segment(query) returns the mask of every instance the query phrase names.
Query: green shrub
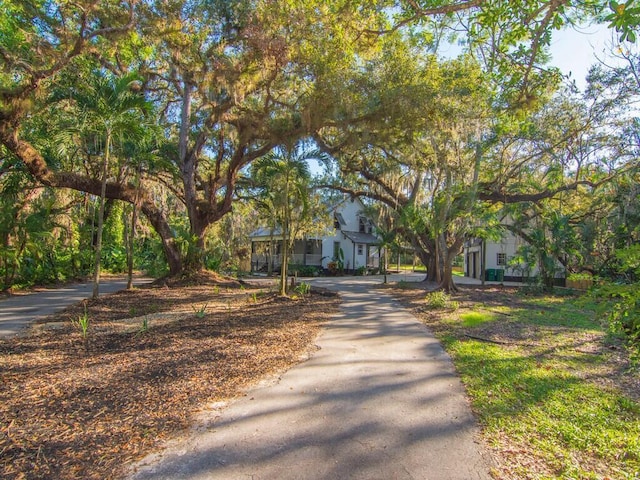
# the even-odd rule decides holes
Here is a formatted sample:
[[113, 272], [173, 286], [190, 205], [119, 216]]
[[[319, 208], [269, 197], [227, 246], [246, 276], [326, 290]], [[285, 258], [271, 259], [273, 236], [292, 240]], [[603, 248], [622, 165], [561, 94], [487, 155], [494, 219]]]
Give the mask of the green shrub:
[[437, 290], [429, 293], [425, 296], [425, 300], [428, 306], [435, 309], [443, 309], [449, 307], [450, 297], [448, 294], [441, 290]]
[[126, 251], [124, 247], [117, 245], [105, 245], [102, 251], [102, 264], [104, 269], [113, 273], [121, 273], [126, 271], [127, 263]]
[[301, 295], [303, 296], [309, 294], [311, 290], [311, 285], [307, 283], [303, 282], [299, 283], [294, 289], [296, 293]]
[[582, 272], [584, 273], [572, 273], [567, 276], [567, 280], [577, 280], [575, 281], [584, 280], [593, 280], [593, 275], [590, 273], [586, 273]]
[[602, 285], [594, 290], [593, 294], [600, 302], [600, 313], [605, 315], [611, 333], [624, 335], [635, 352], [634, 356], [640, 359], [640, 282], [635, 281], [640, 277], [640, 245], [634, 245], [616, 252], [616, 258], [619, 263], [618, 272], [621, 276], [623, 283], [610, 283]]
[[302, 277], [314, 277], [319, 275], [319, 267], [308, 265], [290, 265], [289, 269], [291, 273], [296, 273]]
[[597, 289], [594, 293], [596, 297], [601, 301], [599, 312], [605, 316], [608, 321], [608, 327], [612, 334], [622, 334], [640, 349], [640, 289], [638, 284], [624, 284], [622, 285], [609, 283]]

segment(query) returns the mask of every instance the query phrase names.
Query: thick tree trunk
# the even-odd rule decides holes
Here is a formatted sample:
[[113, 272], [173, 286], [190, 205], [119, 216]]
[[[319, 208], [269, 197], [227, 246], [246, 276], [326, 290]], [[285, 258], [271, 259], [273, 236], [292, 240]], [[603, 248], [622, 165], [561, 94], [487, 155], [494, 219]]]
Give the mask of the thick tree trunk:
[[196, 273], [202, 271], [204, 268], [204, 256], [205, 244], [204, 239], [206, 230], [205, 226], [197, 224], [194, 225], [195, 229], [190, 231], [191, 237], [189, 240], [187, 255], [183, 267], [184, 273]]
[[435, 281], [436, 267], [435, 257], [432, 250], [428, 247], [429, 241], [424, 235], [421, 239], [416, 235], [409, 235], [409, 239], [414, 249], [415, 254], [427, 271], [424, 281], [429, 282]]
[[427, 257], [425, 265], [427, 269], [427, 275], [425, 280], [429, 282], [438, 282], [438, 273], [439, 269], [438, 266], [439, 262], [436, 256], [431, 254]]
[[185, 272], [197, 272], [202, 270], [204, 266], [203, 256], [204, 244], [204, 233], [206, 229], [206, 222], [199, 208], [197, 187], [196, 182], [197, 152], [189, 148], [189, 137], [191, 130], [191, 110], [193, 85], [187, 81], [183, 81], [182, 88], [181, 120], [179, 136], [178, 152], [184, 190], [185, 203], [190, 224], [190, 237], [188, 241], [188, 249], [184, 267]]
[[453, 261], [458, 254], [459, 254], [463, 244], [464, 238], [463, 236], [458, 236], [453, 242], [452, 246], [447, 246], [445, 251], [443, 251], [443, 261], [442, 276], [438, 283], [438, 288], [443, 290], [448, 293], [457, 292], [458, 288], [453, 281]]
[[455, 284], [453, 280], [453, 271], [452, 264], [454, 255], [447, 255], [445, 259], [444, 266], [442, 273], [442, 277], [438, 283], [438, 289], [441, 289], [448, 293], [457, 292], [458, 288]]

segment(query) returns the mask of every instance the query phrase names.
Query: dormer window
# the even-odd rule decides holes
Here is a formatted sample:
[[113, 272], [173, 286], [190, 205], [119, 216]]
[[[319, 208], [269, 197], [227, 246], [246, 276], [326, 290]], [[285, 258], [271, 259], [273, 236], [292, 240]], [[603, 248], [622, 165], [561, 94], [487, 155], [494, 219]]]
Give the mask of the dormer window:
[[337, 212], [334, 215], [334, 228], [337, 229], [341, 229], [346, 223], [341, 213]]
[[369, 233], [369, 228], [368, 221], [363, 217], [359, 217], [359, 230], [357, 230], [361, 233]]

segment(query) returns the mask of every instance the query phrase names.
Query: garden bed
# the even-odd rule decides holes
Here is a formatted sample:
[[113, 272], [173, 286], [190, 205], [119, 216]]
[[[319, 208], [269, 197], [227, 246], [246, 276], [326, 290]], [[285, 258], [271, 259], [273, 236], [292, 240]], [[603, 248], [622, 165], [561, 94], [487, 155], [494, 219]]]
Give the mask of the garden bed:
[[[288, 369], [307, 355], [323, 321], [337, 308], [338, 297], [314, 294], [283, 300], [267, 290], [202, 278], [204, 285], [191, 282], [125, 291], [76, 305], [44, 321], [27, 336], [0, 341], [0, 477], [16, 479], [94, 479], [117, 478], [126, 464], [147, 454], [164, 440], [189, 426], [197, 413], [215, 403], [233, 398], [260, 380]], [[85, 313], [91, 324], [85, 342], [77, 321]]]

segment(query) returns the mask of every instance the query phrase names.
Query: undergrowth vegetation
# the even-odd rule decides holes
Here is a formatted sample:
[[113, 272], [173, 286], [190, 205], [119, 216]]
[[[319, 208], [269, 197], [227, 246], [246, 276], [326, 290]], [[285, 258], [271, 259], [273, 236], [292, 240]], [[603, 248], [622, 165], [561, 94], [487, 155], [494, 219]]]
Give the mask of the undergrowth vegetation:
[[420, 316], [436, 333], [451, 355], [472, 400], [472, 405], [483, 430], [484, 437], [495, 454], [495, 477], [504, 479], [640, 479], [640, 376], [620, 338], [611, 334], [606, 316], [600, 314], [592, 296], [519, 295], [514, 292], [476, 292], [457, 295], [459, 310], [434, 310], [428, 300], [415, 300]]

